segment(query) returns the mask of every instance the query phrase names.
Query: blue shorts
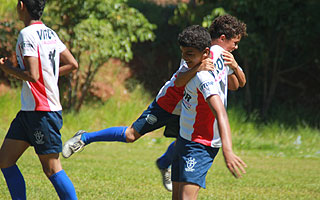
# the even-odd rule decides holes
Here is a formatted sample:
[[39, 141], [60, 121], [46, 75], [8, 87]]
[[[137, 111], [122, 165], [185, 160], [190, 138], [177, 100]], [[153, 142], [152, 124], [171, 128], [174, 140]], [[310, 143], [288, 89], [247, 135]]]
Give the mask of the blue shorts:
[[[159, 106], [155, 100], [154, 100], [142, 114], [132, 125], [135, 130], [141, 135], [142, 135], [160, 128], [168, 124], [169, 122], [174, 121], [179, 123], [179, 119], [180, 117], [179, 115], [175, 115], [166, 111]], [[177, 135], [180, 133], [178, 132], [175, 134]]]
[[207, 146], [203, 145], [199, 143], [186, 140], [180, 137], [178, 137], [176, 144], [176, 150], [173, 158], [172, 167], [172, 174], [171, 179], [175, 182], [184, 182], [193, 183], [198, 185], [203, 188], [205, 188], [205, 181], [207, 173], [211, 166], [215, 157], [220, 149], [218, 148], [214, 148]]
[[44, 154], [59, 153], [62, 151], [62, 143], [60, 131], [62, 127], [63, 122], [62, 117], [62, 111], [54, 111], [50, 112], [44, 111], [20, 111], [12, 122], [8, 131], [6, 138], [10, 139], [21, 140], [25, 141], [35, 148], [36, 153], [42, 155]]

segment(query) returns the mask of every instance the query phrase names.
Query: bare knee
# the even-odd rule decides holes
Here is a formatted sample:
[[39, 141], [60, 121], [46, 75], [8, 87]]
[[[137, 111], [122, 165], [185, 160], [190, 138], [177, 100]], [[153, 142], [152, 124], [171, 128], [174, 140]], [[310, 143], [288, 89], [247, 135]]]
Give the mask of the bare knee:
[[128, 127], [125, 133], [126, 135], [126, 142], [128, 143], [132, 143], [139, 139], [141, 136], [132, 126], [130, 127]]
[[43, 166], [42, 168], [44, 173], [48, 178], [55, 174], [56, 173], [54, 169], [49, 167], [45, 167]]
[[57, 154], [39, 155], [38, 154], [41, 163], [44, 174], [49, 178], [50, 177], [56, 173], [62, 170], [62, 167], [59, 158], [59, 154], [55, 153]]

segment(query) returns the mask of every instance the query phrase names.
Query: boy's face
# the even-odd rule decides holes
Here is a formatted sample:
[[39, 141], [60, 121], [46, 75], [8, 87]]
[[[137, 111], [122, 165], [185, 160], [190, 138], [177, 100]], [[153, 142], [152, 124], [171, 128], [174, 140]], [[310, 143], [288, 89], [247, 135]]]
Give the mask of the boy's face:
[[221, 41], [220, 46], [226, 50], [227, 51], [231, 52], [237, 49], [238, 49], [238, 45], [241, 39], [241, 36], [239, 35], [235, 37], [228, 40], [223, 34], [220, 38]]
[[200, 51], [193, 47], [186, 47], [180, 46], [181, 54], [182, 52], [182, 57], [186, 62], [189, 68], [192, 68], [201, 62], [202, 62], [202, 60], [208, 57], [209, 52], [209, 48], [204, 49], [206, 50]]

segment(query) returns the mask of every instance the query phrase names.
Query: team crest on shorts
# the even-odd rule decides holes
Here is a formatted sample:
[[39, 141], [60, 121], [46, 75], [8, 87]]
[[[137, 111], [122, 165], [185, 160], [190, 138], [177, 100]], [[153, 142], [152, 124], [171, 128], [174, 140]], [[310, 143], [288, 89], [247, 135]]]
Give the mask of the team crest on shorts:
[[157, 121], [157, 117], [151, 114], [148, 114], [146, 118], [146, 121], [150, 124], [152, 125], [156, 123]]
[[41, 134], [43, 133], [39, 130], [37, 130], [37, 132], [36, 130], [34, 134], [36, 141], [34, 141], [38, 144], [44, 144], [44, 139], [43, 141], [44, 135], [45, 134]]
[[197, 162], [195, 162], [195, 158], [189, 157], [186, 162], [187, 166], [186, 164], [187, 168], [186, 166], [185, 171], [192, 172], [195, 170], [194, 167]]

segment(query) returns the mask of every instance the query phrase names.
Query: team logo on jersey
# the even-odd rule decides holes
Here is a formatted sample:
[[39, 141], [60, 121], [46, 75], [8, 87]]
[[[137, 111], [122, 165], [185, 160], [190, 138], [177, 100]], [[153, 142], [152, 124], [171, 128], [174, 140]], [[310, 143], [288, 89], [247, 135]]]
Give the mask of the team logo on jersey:
[[38, 131], [35, 131], [34, 135], [36, 140], [35, 142], [38, 144], [44, 144], [44, 139], [43, 141], [44, 135], [40, 130], [36, 130]]
[[206, 82], [200, 85], [200, 91], [203, 92], [205, 90], [209, 90], [210, 86], [214, 85], [214, 82], [212, 81], [208, 81], [210, 82]]
[[186, 162], [187, 165], [186, 166], [185, 171], [192, 172], [195, 170], [194, 167], [197, 162], [195, 162], [195, 158], [189, 157]]
[[146, 118], [146, 121], [151, 125], [155, 124], [157, 121], [157, 117], [151, 114], [148, 114]]
[[28, 42], [21, 42], [20, 44], [20, 48], [23, 50], [30, 49], [34, 49], [34, 45], [33, 47], [32, 43]]

